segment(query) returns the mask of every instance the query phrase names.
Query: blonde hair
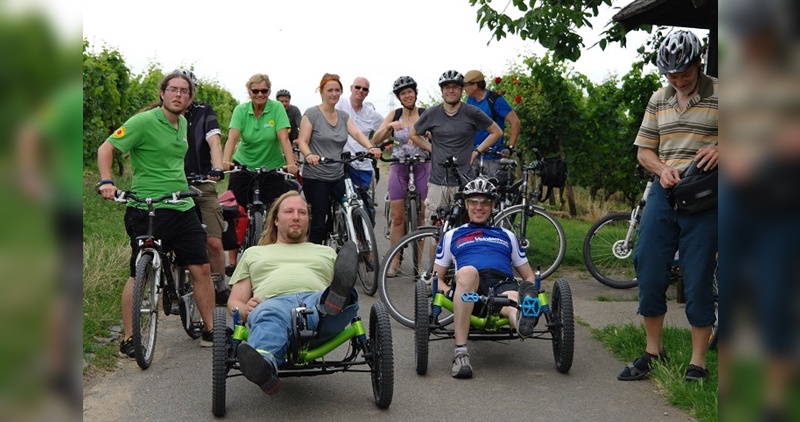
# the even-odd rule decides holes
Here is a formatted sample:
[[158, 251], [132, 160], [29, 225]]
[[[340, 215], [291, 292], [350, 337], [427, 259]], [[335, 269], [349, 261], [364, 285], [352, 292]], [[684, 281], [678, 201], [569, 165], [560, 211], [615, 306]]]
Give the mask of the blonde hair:
[[267, 88], [271, 90], [271, 82], [268, 75], [264, 74], [256, 74], [251, 76], [245, 86], [246, 86], [249, 95], [252, 85], [259, 83], [266, 83]]
[[[258, 243], [259, 246], [275, 244], [277, 241], [277, 228], [275, 224], [280, 207], [281, 204], [287, 199], [291, 197], [300, 197], [306, 205], [310, 217], [311, 211], [310, 206], [306, 200], [302, 197], [298, 191], [290, 190], [283, 194], [274, 201], [267, 214], [267, 220]], [[310, 229], [310, 225], [309, 224], [303, 237], [308, 238]]]

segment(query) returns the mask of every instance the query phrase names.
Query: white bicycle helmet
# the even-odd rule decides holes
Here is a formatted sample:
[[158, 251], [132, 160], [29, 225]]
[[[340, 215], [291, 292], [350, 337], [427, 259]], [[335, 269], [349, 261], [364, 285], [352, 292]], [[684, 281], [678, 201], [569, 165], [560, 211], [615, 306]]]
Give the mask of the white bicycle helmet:
[[467, 183], [464, 187], [462, 194], [465, 199], [477, 195], [482, 195], [487, 197], [493, 200], [496, 198], [496, 188], [492, 183], [485, 179], [479, 177]]
[[438, 84], [440, 88], [444, 85], [448, 83], [455, 83], [463, 87], [464, 85], [464, 76], [459, 72], [455, 70], [448, 70], [441, 75], [439, 79]]
[[392, 92], [397, 96], [403, 90], [407, 88], [413, 88], [416, 92], [417, 84], [415, 80], [409, 76], [401, 76], [394, 81]]
[[176, 69], [176, 70], [171, 73], [180, 74], [184, 76], [185, 76], [191, 81], [192, 85], [196, 87], [198, 84], [198, 80], [196, 76], [191, 70], [185, 69]]
[[684, 71], [691, 65], [698, 61], [702, 52], [702, 47], [700, 41], [695, 34], [689, 31], [679, 30], [668, 35], [662, 43], [658, 51], [658, 56], [656, 62], [658, 69], [661, 74], [674, 73], [679, 73]]
[[275, 97], [277, 98], [283, 96], [287, 96], [285, 97], [291, 98], [291, 95], [289, 91], [285, 89], [281, 89], [279, 90], [278, 90]]

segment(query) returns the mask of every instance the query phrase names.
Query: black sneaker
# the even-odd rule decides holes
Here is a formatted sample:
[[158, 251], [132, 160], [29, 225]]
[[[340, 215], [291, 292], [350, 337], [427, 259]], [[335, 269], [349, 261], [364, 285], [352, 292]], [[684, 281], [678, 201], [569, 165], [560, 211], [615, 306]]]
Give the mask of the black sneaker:
[[350, 297], [357, 278], [358, 269], [357, 250], [355, 243], [348, 241], [342, 247], [338, 253], [334, 266], [334, 272], [333, 279], [323, 303], [320, 304], [320, 310], [323, 314], [330, 315], [337, 315], [346, 306], [347, 302]]
[[211, 331], [207, 331], [203, 330], [202, 332], [201, 339], [200, 343], [201, 347], [212, 347], [213, 345], [213, 330]]
[[690, 364], [687, 369], [685, 375], [684, 380], [687, 382], [704, 381], [708, 379], [708, 369], [700, 367], [696, 365]]
[[132, 336], [131, 338], [125, 339], [120, 342], [119, 352], [119, 356], [125, 358], [132, 359], [136, 359], [135, 349], [132, 340]]
[[619, 381], [634, 381], [647, 379], [654, 363], [659, 360], [664, 363], [668, 362], [669, 358], [663, 348], [658, 355], [652, 355], [645, 351], [642, 355], [627, 366], [623, 370], [617, 377]]
[[281, 381], [277, 375], [277, 371], [269, 361], [255, 349], [246, 342], [242, 342], [238, 347], [237, 354], [241, 371], [246, 378], [260, 387], [267, 395], [273, 395], [278, 391]]
[[519, 283], [518, 297], [519, 303], [517, 326], [519, 337], [526, 338], [532, 335], [537, 322], [536, 316], [530, 315], [525, 315], [526, 313], [530, 314], [531, 310], [529, 308], [534, 306], [534, 301], [538, 296], [538, 292], [536, 289], [534, 284], [528, 281], [523, 281]]

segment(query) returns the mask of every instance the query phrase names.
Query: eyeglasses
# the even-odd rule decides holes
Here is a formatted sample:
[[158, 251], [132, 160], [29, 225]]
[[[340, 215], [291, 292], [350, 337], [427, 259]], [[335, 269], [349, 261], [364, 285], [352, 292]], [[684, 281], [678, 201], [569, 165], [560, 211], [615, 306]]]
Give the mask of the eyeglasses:
[[468, 198], [470, 199], [466, 199], [466, 204], [474, 206], [479, 205], [484, 206], [488, 206], [492, 204], [492, 200], [491, 199], [483, 198], [484, 199]]
[[448, 84], [450, 85], [445, 85], [442, 89], [446, 91], [448, 90], [451, 91], [457, 91], [462, 90], [462, 87], [460, 85], [456, 84]]
[[165, 92], [166, 91], [174, 95], [175, 94], [179, 93], [183, 95], [189, 95], [190, 91], [186, 88], [179, 88], [172, 86], [165, 88]]
[[356, 85], [352, 87], [356, 90], [362, 90], [364, 92], [369, 92], [369, 87], [364, 87], [357, 85]]
[[263, 94], [267, 95], [270, 91], [270, 89], [252, 89], [250, 90], [253, 95], [256, 95], [260, 93]]

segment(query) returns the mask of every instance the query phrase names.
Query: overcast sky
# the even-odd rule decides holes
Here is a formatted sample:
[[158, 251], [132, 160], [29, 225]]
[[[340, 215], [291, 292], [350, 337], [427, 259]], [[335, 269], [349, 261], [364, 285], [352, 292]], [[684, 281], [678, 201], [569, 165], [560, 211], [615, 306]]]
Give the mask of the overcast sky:
[[[166, 70], [193, 66], [199, 78], [215, 80], [241, 101], [248, 101], [244, 84], [254, 73], [267, 73], [272, 81], [273, 93], [280, 89], [290, 89], [293, 103], [303, 110], [321, 101], [315, 89], [324, 72], [337, 73], [342, 77], [346, 93], [355, 76], [366, 76], [370, 81], [372, 90], [367, 98], [383, 115], [396, 103], [391, 92], [392, 82], [401, 75], [411, 75], [420, 84], [420, 99], [440, 98], [437, 84], [438, 77], [449, 68], [463, 73], [471, 69], [480, 69], [489, 77], [503, 73], [511, 62], [520, 62], [519, 55], [542, 54], [545, 50], [533, 42], [513, 36], [488, 44], [489, 30], [479, 30], [474, 9], [467, 0], [406, 0], [397, 2], [344, 0], [330, 1], [291, 1], [279, 2], [238, 0], [221, 2], [169, 1], [140, 0], [133, 3], [88, 0], [83, 2], [83, 36], [97, 47], [108, 46], [120, 51], [133, 72], [141, 74], [153, 61]], [[604, 51], [596, 47], [585, 51], [574, 69], [599, 82], [610, 73], [626, 74], [635, 56], [635, 50], [646, 38], [644, 33], [629, 34], [628, 49], [622, 50], [616, 44]], [[585, 33], [584, 40], [587, 48], [596, 42], [605, 25], [618, 9], [609, 9], [593, 21], [595, 29]], [[631, 0], [615, 1], [615, 7], [626, 6]]]

